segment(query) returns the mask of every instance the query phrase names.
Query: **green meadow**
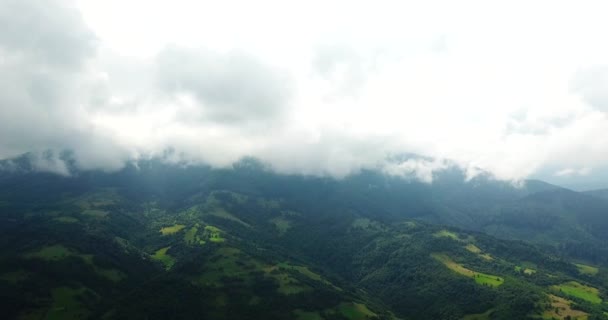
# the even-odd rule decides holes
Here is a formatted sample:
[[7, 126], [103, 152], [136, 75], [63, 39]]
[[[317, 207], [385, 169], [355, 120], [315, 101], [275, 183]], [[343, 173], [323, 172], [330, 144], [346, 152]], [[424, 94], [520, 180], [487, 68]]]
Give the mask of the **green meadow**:
[[279, 233], [280, 235], [284, 235], [291, 227], [291, 222], [283, 217], [277, 217], [270, 220], [270, 221], [275, 227]]
[[468, 277], [473, 278], [475, 282], [482, 285], [486, 285], [494, 287], [500, 286], [504, 283], [504, 279], [500, 277], [494, 275], [490, 275], [474, 271], [467, 268], [455, 262], [448, 256], [444, 254], [434, 253], [431, 256], [442, 263], [451, 270], [455, 272]]
[[67, 248], [61, 245], [52, 245], [43, 247], [36, 251], [24, 254], [25, 258], [36, 258], [41, 259], [47, 261], [56, 261], [64, 259], [70, 256], [74, 255], [74, 252]]
[[597, 273], [599, 272], [599, 269], [596, 267], [588, 265], [575, 263], [576, 267], [577, 267], [580, 274], [589, 275], [593, 276], [598, 274]]
[[163, 235], [169, 235], [177, 233], [186, 227], [184, 226], [186, 225], [176, 224], [175, 225], [161, 228], [159, 232]]
[[297, 308], [294, 312], [296, 318], [294, 319], [299, 320], [324, 320], [324, 318], [318, 313], [320, 312], [309, 312], [298, 309]]
[[214, 226], [209, 225], [204, 227], [204, 235], [209, 241], [217, 243], [220, 243], [225, 241], [225, 239], [222, 235], [222, 230]]
[[594, 304], [598, 304], [602, 303], [602, 299], [599, 296], [599, 290], [595, 288], [584, 285], [574, 281], [569, 282], [556, 286], [551, 287], [569, 296], [574, 297], [590, 302]]
[[494, 309], [490, 309], [486, 311], [486, 312], [478, 314], [471, 314], [467, 315], [462, 319], [465, 320], [489, 320], [491, 316], [494, 311]]
[[347, 303], [341, 303], [336, 309], [345, 317], [350, 320], [363, 320], [373, 318], [377, 316], [375, 313], [370, 310], [364, 304], [358, 303], [351, 302]]
[[61, 217], [57, 217], [53, 218], [53, 220], [58, 222], [65, 223], [75, 223], [80, 221], [76, 218], [69, 216], [59, 216]]
[[36, 251], [24, 254], [24, 257], [29, 259], [33, 258], [40, 259], [47, 261], [57, 261], [71, 257], [77, 257], [83, 260], [87, 264], [93, 268], [96, 273], [112, 281], [117, 282], [125, 278], [125, 274], [116, 269], [110, 268], [111, 269], [98, 267], [94, 262], [94, 255], [88, 254], [82, 254], [74, 250], [69, 249], [61, 245], [52, 245], [43, 247]]
[[52, 290], [52, 298], [53, 302], [44, 319], [51, 320], [74, 319], [87, 319], [90, 312], [79, 302], [78, 297], [86, 292], [86, 289], [82, 287], [77, 289], [66, 287], [60, 287]]
[[173, 266], [175, 263], [175, 259], [166, 252], [172, 247], [168, 246], [170, 247], [165, 247], [157, 250], [151, 257], [153, 259], [161, 262], [164, 266], [166, 270], [170, 270]]

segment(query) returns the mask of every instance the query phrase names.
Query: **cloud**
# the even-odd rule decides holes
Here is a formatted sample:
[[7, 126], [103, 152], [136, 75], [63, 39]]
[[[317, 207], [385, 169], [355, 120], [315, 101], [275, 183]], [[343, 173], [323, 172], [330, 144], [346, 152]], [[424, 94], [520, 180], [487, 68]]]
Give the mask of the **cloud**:
[[558, 171], [554, 173], [554, 175], [559, 177], [572, 176], [585, 176], [590, 174], [591, 173], [591, 169], [587, 167], [582, 168], [578, 169], [572, 168], [566, 168]]
[[[90, 91], [98, 81], [94, 73], [88, 72], [87, 63], [94, 57], [96, 38], [93, 32], [87, 28], [78, 11], [67, 2], [61, 1], [48, 1], [43, 5], [38, 1], [28, 0], [10, 1], [4, 1], [0, 9], [0, 64], [0, 134], [3, 138], [0, 146], [0, 157], [8, 158], [29, 152], [40, 155], [33, 162], [36, 168], [65, 174], [65, 167], [60, 164], [62, 160], [54, 156], [64, 150], [73, 150], [77, 159], [85, 159], [94, 148], [96, 153], [108, 153], [112, 157], [116, 157], [115, 146], [105, 143], [106, 149], [100, 149], [96, 141], [107, 140], [107, 133], [99, 132], [92, 126], [86, 108], [92, 97]], [[86, 168], [89, 161], [78, 161]], [[114, 161], [123, 162], [124, 158], [117, 157]], [[107, 168], [105, 163], [100, 168]]]
[[[161, 89], [174, 97], [182, 95], [189, 95], [193, 97], [201, 112], [199, 116], [201, 121], [205, 120], [214, 122], [233, 123], [270, 120], [280, 115], [289, 102], [290, 94], [290, 86], [288, 76], [280, 71], [264, 64], [246, 53], [235, 51], [222, 54], [208, 50], [197, 50], [175, 47], [165, 48], [157, 57], [158, 77]], [[192, 114], [183, 116], [192, 119]]]
[[580, 70], [574, 75], [571, 86], [573, 91], [581, 95], [584, 100], [590, 105], [600, 111], [608, 113], [608, 65], [604, 65], [600, 66], [588, 67]]
[[86, 28], [78, 10], [65, 1], [57, 0], [46, 1], [45, 6], [40, 5], [39, 1], [29, 0], [5, 0], [0, 7], [0, 21], [2, 21], [2, 30], [0, 30], [0, 40], [4, 60], [26, 61], [36, 67], [65, 70], [71, 70], [78, 69], [93, 52], [96, 40], [93, 32]]
[[[469, 179], [486, 169], [498, 178], [519, 180], [539, 174], [552, 180], [576, 175], [554, 175], [566, 168], [590, 168], [595, 176], [608, 158], [606, 71], [608, 46], [598, 40], [607, 26], [601, 4], [572, 6], [547, 2], [533, 5], [517, 1], [507, 6], [474, 1], [456, 5], [449, 2], [355, 4], [351, 2], [311, 3], [295, 6], [272, 0], [254, 3], [212, 2], [86, 1], [60, 1], [6, 0], [0, 10], [0, 158], [10, 158], [29, 151], [39, 159], [38, 169], [62, 172], [61, 156], [66, 149], [78, 169], [118, 170], [128, 161], [159, 156], [171, 161], [227, 166], [246, 156], [257, 157], [279, 172], [344, 176], [365, 168], [430, 181], [436, 171], [445, 169], [444, 159], [449, 159], [466, 170]], [[405, 160], [395, 163], [394, 156], [406, 153], [420, 154], [437, 160]], [[544, 24], [538, 24], [537, 16], [544, 16]], [[574, 23], [564, 26], [564, 16]], [[473, 7], [484, 14], [471, 14]], [[243, 10], [233, 11], [237, 3]]]
[[450, 165], [447, 161], [439, 159], [417, 159], [408, 159], [404, 161], [396, 163], [389, 163], [384, 167], [382, 168], [384, 172], [390, 175], [399, 176], [407, 178], [414, 178], [427, 183], [432, 183], [434, 178], [434, 174], [438, 171], [444, 170], [450, 167]]

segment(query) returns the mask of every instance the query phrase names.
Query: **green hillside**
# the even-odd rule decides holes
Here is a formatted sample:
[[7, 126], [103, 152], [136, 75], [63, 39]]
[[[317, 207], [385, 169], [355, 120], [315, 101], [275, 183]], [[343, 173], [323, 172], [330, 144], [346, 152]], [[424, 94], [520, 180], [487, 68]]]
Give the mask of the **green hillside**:
[[[36, 319], [376, 319], [498, 319], [555, 318], [604, 319], [608, 306], [605, 301], [608, 275], [605, 265], [569, 256], [565, 245], [546, 245], [554, 234], [537, 227], [544, 239], [532, 239], [528, 242], [505, 240], [472, 230], [486, 222], [474, 218], [482, 207], [535, 202], [535, 195], [556, 191], [538, 182], [532, 191], [490, 181], [466, 212], [465, 203], [477, 188], [466, 184], [470, 191], [456, 190], [451, 176], [433, 186], [367, 172], [341, 180], [273, 174], [249, 162], [230, 170], [213, 170], [209, 168], [178, 168], [151, 162], [115, 173], [83, 173], [70, 178], [38, 173], [5, 173], [0, 179], [0, 284], [5, 318]], [[585, 205], [561, 194], [560, 203], [566, 209], [555, 214], [568, 220], [570, 212]], [[589, 243], [574, 232], [562, 236], [599, 247], [603, 238], [589, 225]], [[447, 222], [460, 216], [466, 217], [455, 228]], [[504, 228], [515, 235], [517, 228], [504, 221]], [[595, 209], [580, 213], [597, 219]], [[475, 224], [462, 226], [468, 215]], [[509, 210], [487, 212], [506, 214]]]

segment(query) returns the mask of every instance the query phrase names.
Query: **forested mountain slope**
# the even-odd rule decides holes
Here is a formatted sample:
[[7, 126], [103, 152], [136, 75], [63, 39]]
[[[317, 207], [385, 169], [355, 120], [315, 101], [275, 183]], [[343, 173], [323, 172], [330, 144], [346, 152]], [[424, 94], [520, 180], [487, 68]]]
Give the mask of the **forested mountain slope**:
[[[77, 319], [81, 318], [130, 319], [200, 318], [217, 319], [394, 319], [473, 319], [474, 315], [492, 319], [605, 317], [608, 273], [603, 265], [571, 258], [566, 243], [600, 244], [605, 240], [598, 228], [602, 226], [604, 201], [534, 181], [520, 188], [484, 177], [465, 182], [457, 170], [443, 172], [432, 185], [369, 171], [343, 179], [276, 175], [253, 161], [244, 161], [231, 169], [217, 170], [204, 167], [180, 167], [149, 161], [116, 173], [76, 172], [71, 178], [21, 169], [2, 173], [0, 180], [0, 284], [5, 313], [10, 318]], [[473, 230], [491, 232], [497, 226], [503, 229], [501, 237], [523, 238], [521, 230], [532, 228], [545, 238], [526, 237], [531, 243], [502, 240]], [[557, 227], [568, 233], [567, 242], [549, 245]], [[539, 217], [551, 213], [548, 227]], [[519, 224], [512, 222], [518, 213], [525, 217]]]

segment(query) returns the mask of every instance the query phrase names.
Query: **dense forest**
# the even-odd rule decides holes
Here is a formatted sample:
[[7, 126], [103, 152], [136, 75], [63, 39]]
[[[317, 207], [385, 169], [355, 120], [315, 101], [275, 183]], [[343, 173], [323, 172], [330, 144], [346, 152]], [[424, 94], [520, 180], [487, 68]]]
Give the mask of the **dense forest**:
[[342, 179], [275, 174], [256, 161], [248, 158], [229, 169], [168, 165], [149, 160], [113, 173], [75, 171], [68, 177], [31, 171], [25, 163], [4, 163], [0, 175], [0, 293], [5, 319], [510, 319], [607, 319], [608, 277], [606, 235], [608, 203], [601, 193], [578, 193], [538, 181], [529, 181], [519, 187], [483, 175], [468, 182], [457, 168], [437, 174], [432, 184], [367, 171]]

